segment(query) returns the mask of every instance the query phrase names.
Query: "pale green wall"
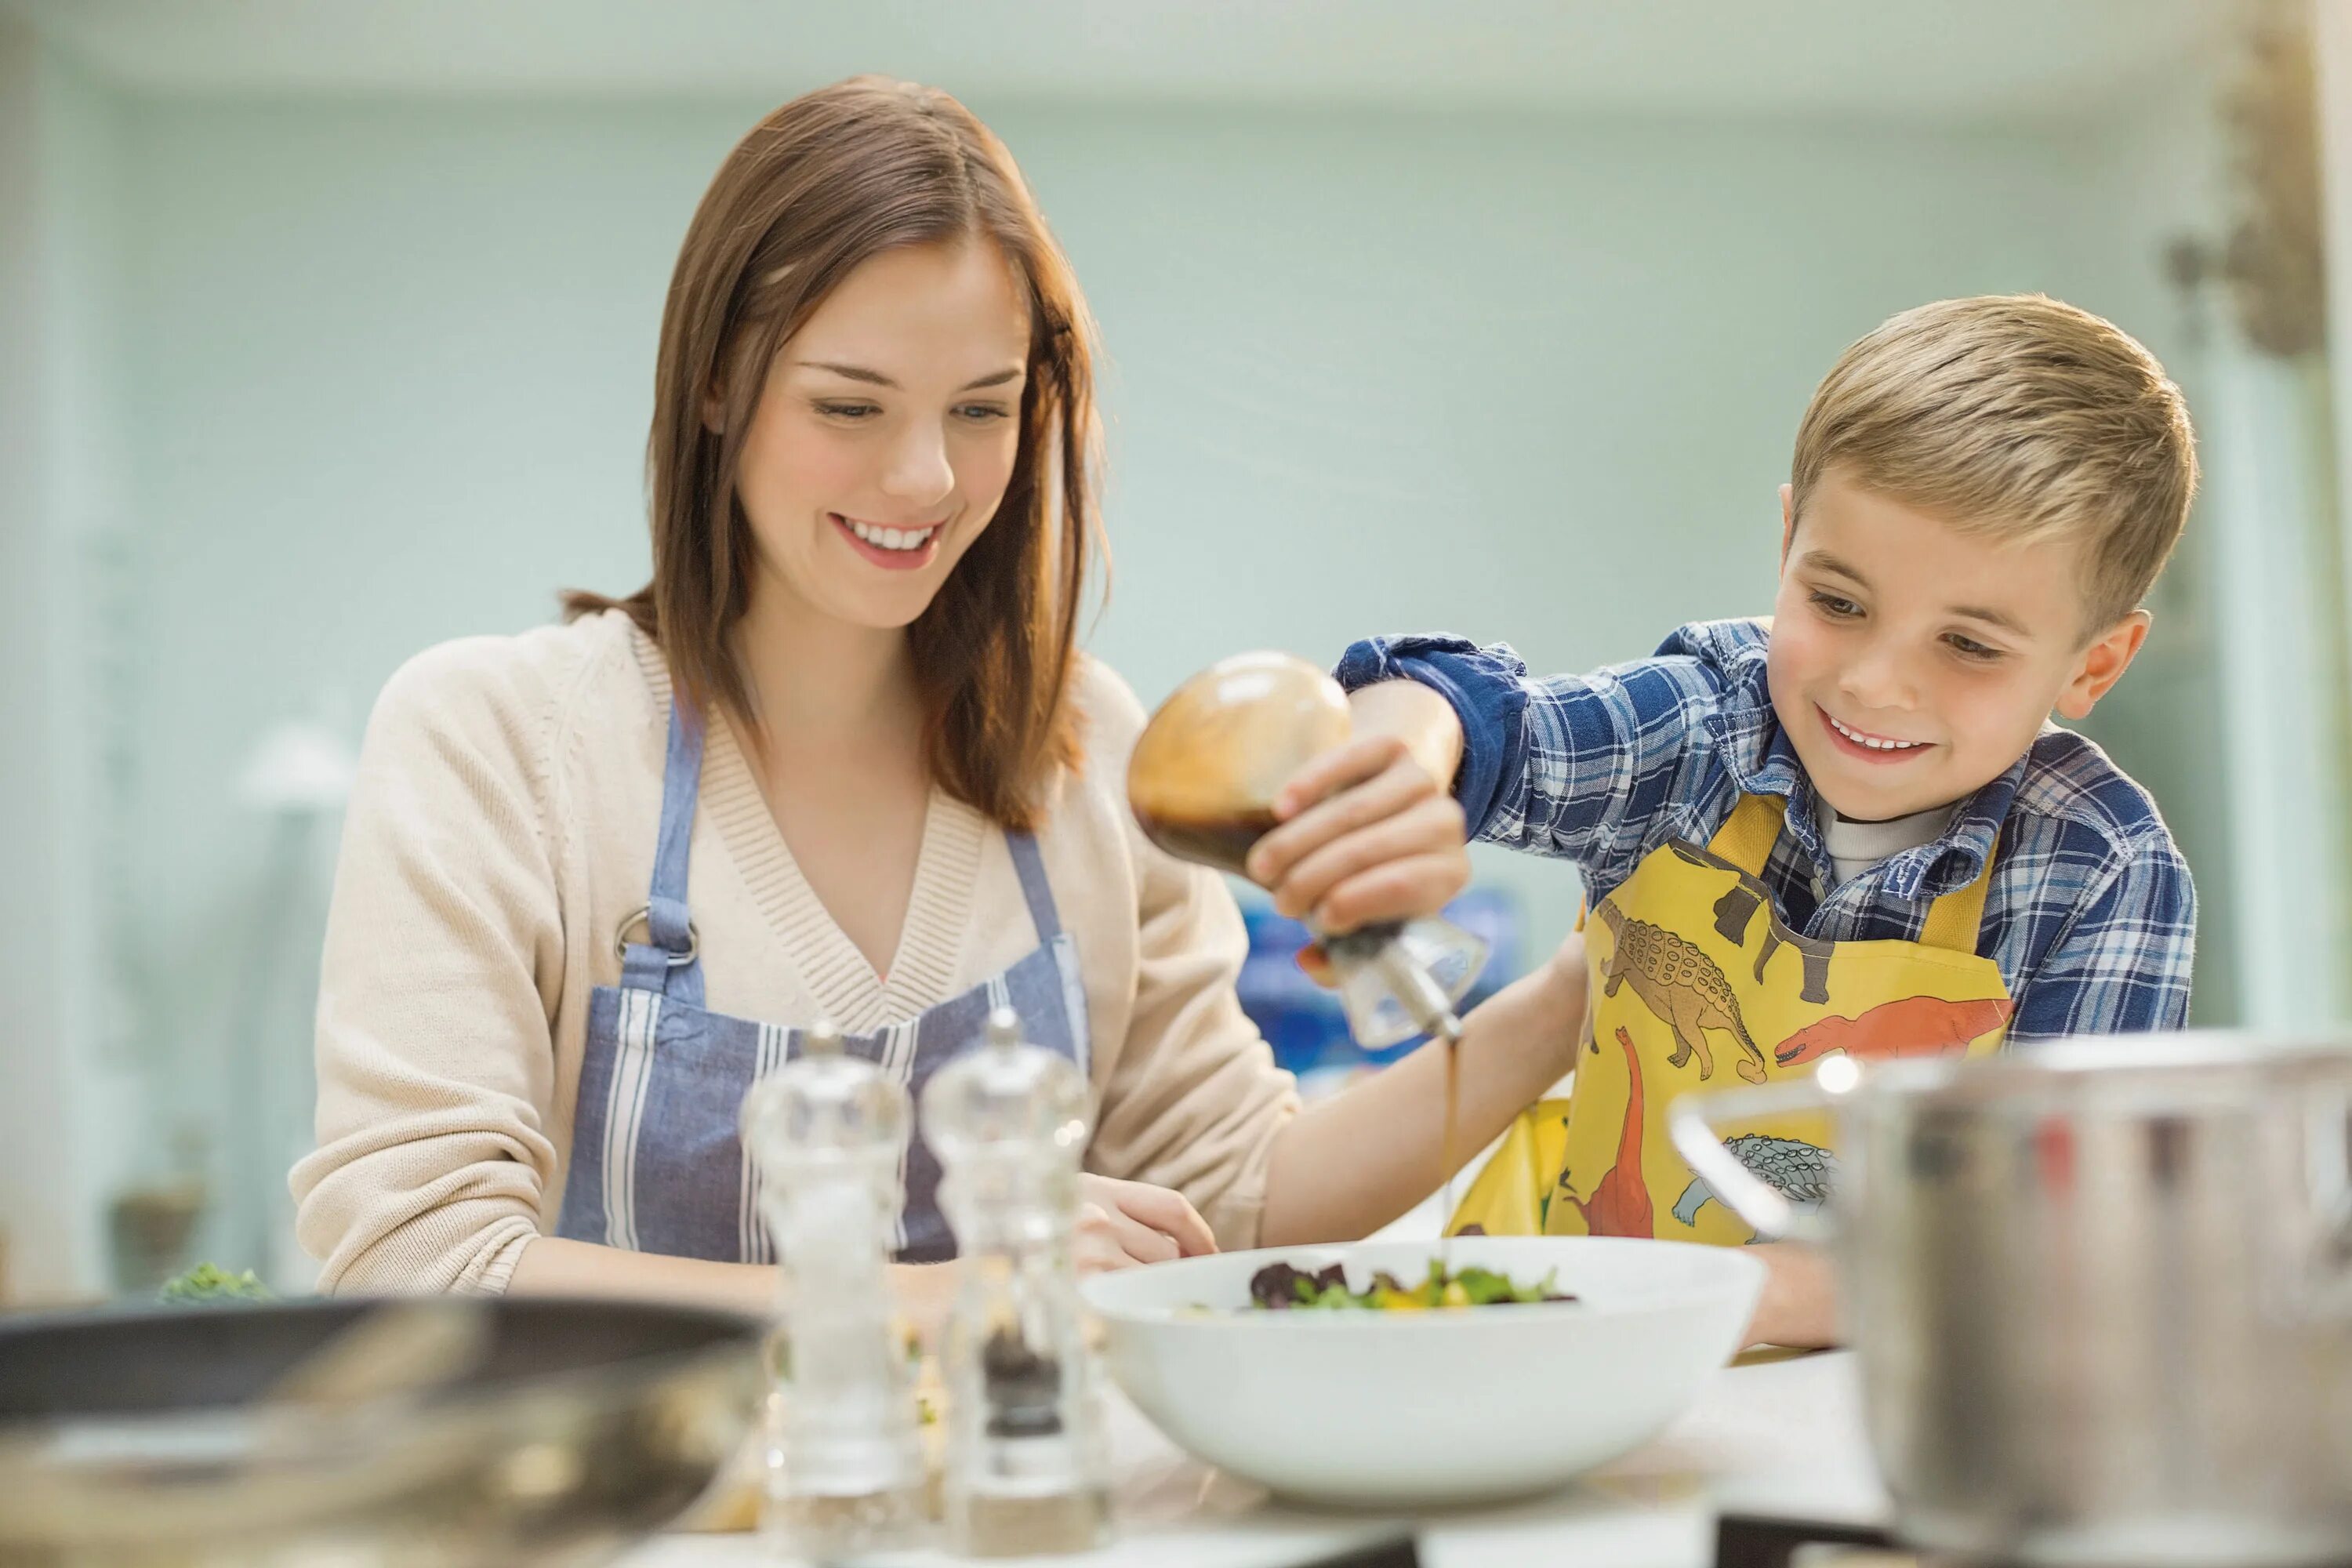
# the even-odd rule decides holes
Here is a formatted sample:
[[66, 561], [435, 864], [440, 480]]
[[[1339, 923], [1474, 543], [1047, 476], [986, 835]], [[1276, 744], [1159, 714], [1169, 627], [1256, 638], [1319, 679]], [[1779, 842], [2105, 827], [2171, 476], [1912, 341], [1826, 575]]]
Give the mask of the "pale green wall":
[[[2210, 78], [2175, 81], [2130, 117], [2089, 127], [2071, 145], [2081, 189], [2062, 216], [2064, 261], [2050, 277], [2049, 290], [2110, 316], [2142, 338], [2182, 387], [2195, 417], [2207, 480], [2218, 464], [2278, 462], [2282, 452], [2224, 453], [2213, 447], [2221, 420], [2215, 359], [2233, 328], [2214, 300], [2192, 305], [2168, 279], [2160, 253], [2176, 237], [2218, 242], [2228, 220], [2218, 215], [2226, 153], [2214, 132], [2217, 92]], [[2224, 1026], [2242, 1019], [2238, 902], [2247, 884], [2244, 868], [2232, 860], [2221, 672], [2230, 638], [2262, 647], [2261, 627], [2224, 621], [2216, 595], [2215, 555], [2224, 529], [2216, 514], [2216, 489], [2208, 481], [2173, 562], [2148, 601], [2155, 625], [2135, 668], [2084, 727], [2153, 794], [2193, 868], [2200, 905], [2192, 1023]]]
[[103, 664], [93, 628], [106, 596], [110, 549], [121, 536], [125, 476], [114, 335], [121, 315], [117, 121], [104, 93], [42, 51], [18, 26], [0, 20], [0, 580], [10, 598], [0, 629], [0, 945], [22, 977], [17, 1003], [0, 1012], [0, 1222], [8, 1284], [19, 1299], [59, 1300], [101, 1276], [100, 1207], [133, 1153], [130, 1122], [140, 1099], [110, 952], [110, 910], [100, 869], [114, 814], [107, 786], [108, 731], [90, 719], [118, 671]]
[[[1115, 595], [1095, 644], [1149, 699], [1222, 650], [1272, 642], [1325, 658], [1363, 631], [1438, 626], [1512, 640], [1539, 666], [1571, 667], [1644, 652], [1676, 620], [1763, 607], [1790, 435], [1810, 386], [1843, 343], [1902, 305], [1956, 292], [2098, 282], [2153, 311], [2161, 297], [2116, 275], [2152, 268], [2153, 237], [2080, 219], [2111, 177], [2065, 132], [2017, 135], [1328, 113], [1011, 109], [994, 111], [1087, 283], [1108, 343]], [[225, 811], [223, 784], [262, 724], [325, 693], [352, 723], [397, 660], [436, 637], [530, 624], [565, 583], [623, 588], [644, 574], [638, 474], [658, 300], [679, 231], [710, 167], [759, 108], [161, 105], [133, 111], [138, 446], [162, 650], [145, 701], [152, 914], [199, 958], [257, 831]], [[1573, 910], [1572, 878], [1498, 860], [1554, 926]], [[2154, 340], [2169, 321], [2125, 320]]]
[[[2177, 327], [2152, 259], [2179, 198], [2140, 125], [1998, 132], [1260, 110], [1060, 108], [980, 103], [1025, 166], [1087, 287], [1107, 339], [1115, 594], [1093, 645], [1152, 700], [1190, 669], [1234, 647], [1276, 643], [1326, 659], [1365, 631], [1440, 626], [1514, 641], [1538, 667], [1569, 668], [1644, 653], [1677, 620], [1765, 608], [1789, 443], [1807, 393], [1841, 346], [1895, 309], [1942, 294], [2047, 287], [2113, 313], [2163, 351]], [[639, 472], [658, 308], [678, 236], [711, 168], [763, 105], [115, 100], [121, 233], [123, 427], [132, 503], [135, 773], [126, 824], [139, 1037], [195, 1108], [213, 1093], [225, 1016], [250, 939], [266, 829], [231, 797], [242, 757], [269, 722], [315, 710], [353, 734], [390, 669], [433, 640], [546, 619], [560, 586], [634, 587], [646, 571]], [[2146, 723], [2116, 737], [2156, 774], [2187, 839], [2219, 805], [2197, 761]], [[1574, 913], [1575, 879], [1556, 866], [1493, 855], [1481, 870], [1522, 890], [1548, 936]], [[2173, 711], [2206, 700], [2187, 651], [2150, 700]]]
[[[60, 630], [50, 612], [58, 552], [47, 517], [53, 443], [47, 409], [48, 346], [42, 330], [49, 289], [42, 236], [46, 207], [39, 128], [38, 53], [26, 31], [0, 23], [0, 235], [16, 238], [0, 245], [0, 343], [16, 346], [0, 363], [0, 581], [16, 588], [17, 613], [0, 618], [0, 721], [8, 738], [0, 752], [0, 821], [26, 826], [0, 834], [0, 883], [18, 892], [0, 901], [0, 943], [37, 974], [68, 973], [68, 944], [49, 912], [68, 868], [52, 832], [65, 796], [47, 752], [55, 738]], [[11, 1091], [0, 1097], [0, 1225], [5, 1225], [12, 1273], [30, 1290], [54, 1290], [84, 1268], [69, 1205], [53, 1205], [45, 1192], [70, 1145], [59, 1133], [58, 1110], [67, 1095], [68, 1058], [53, 1043], [73, 1024], [69, 996], [52, 987], [37, 986], [0, 1016], [0, 1055]]]

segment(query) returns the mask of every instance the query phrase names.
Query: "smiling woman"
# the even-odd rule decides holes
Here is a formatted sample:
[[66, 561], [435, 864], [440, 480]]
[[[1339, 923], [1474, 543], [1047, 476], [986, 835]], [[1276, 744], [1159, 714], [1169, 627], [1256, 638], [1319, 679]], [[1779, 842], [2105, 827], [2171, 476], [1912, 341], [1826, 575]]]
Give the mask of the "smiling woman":
[[[1307, 1116], [1233, 993], [1245, 938], [1223, 883], [1151, 847], [1118, 787], [1143, 715], [1123, 682], [1075, 647], [1093, 539], [1091, 327], [1076, 283], [1002, 143], [943, 92], [862, 78], [785, 104], [730, 153], [687, 232], [664, 314], [649, 458], [653, 580], [625, 599], [572, 594], [565, 626], [434, 648], [396, 674], [377, 705], [349, 813], [320, 982], [319, 1146], [294, 1172], [302, 1234], [330, 1289], [503, 1289], [690, 1297], [762, 1310], [772, 1260], [735, 1129], [744, 1094], [822, 1019], [914, 1089], [976, 1038], [993, 1006], [1017, 1009], [1027, 1037], [1087, 1072], [1097, 1109], [1076, 1261], [1093, 1270], [1244, 1245], [1360, 1236], [1420, 1199], [1438, 1177], [1442, 1062], [1418, 1057]], [[1467, 879], [1459, 816], [1431, 773], [1372, 737], [1362, 776], [1391, 781], [1350, 894], [1354, 922], [1431, 911]], [[1581, 993], [1555, 964], [1489, 1005], [1463, 1043], [1463, 1146], [1475, 1149], [1566, 1066]], [[945, 1300], [955, 1244], [938, 1205], [939, 1165], [919, 1137], [908, 1154], [898, 1255], [919, 1318]]]
[[[759, 681], [735, 646], [767, 641], [737, 623], [749, 612], [771, 626], [805, 610], [884, 630], [912, 626], [902, 651], [922, 690], [932, 767], [950, 791], [999, 820], [1030, 826], [1043, 773], [1076, 757], [1073, 716], [1061, 701], [1097, 521], [1093, 503], [1092, 328], [1076, 282], [1002, 142], [944, 92], [864, 79], [794, 100], [753, 130], [723, 164], [688, 229], [666, 306], [650, 455], [656, 560], [655, 580], [623, 604], [695, 694], [749, 719]], [[850, 571], [839, 552], [908, 572], [902, 579]], [[611, 605], [594, 595], [572, 595], [573, 613]], [[908, 552], [907, 533], [929, 536]]]

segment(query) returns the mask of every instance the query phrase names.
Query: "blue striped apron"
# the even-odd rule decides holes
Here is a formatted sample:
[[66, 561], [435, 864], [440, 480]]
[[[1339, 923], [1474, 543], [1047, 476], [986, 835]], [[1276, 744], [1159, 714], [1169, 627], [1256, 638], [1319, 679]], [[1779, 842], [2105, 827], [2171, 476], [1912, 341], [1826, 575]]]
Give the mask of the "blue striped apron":
[[[738, 1111], [752, 1083], [803, 1051], [805, 1031], [707, 1011], [697, 936], [687, 905], [691, 831], [698, 797], [703, 725], [672, 704], [658, 840], [647, 906], [628, 918], [616, 937], [624, 963], [619, 984], [593, 990], [575, 1111], [571, 1164], [559, 1216], [558, 1235], [639, 1251], [731, 1261], [772, 1262], [775, 1251], [759, 1212], [759, 1177], [739, 1142]], [[906, 1021], [844, 1040], [847, 1052], [881, 1065], [917, 1096], [933, 1070], [982, 1037], [988, 1012], [1002, 1005], [1017, 1010], [1026, 1039], [1071, 1058], [1083, 1074], [1090, 1065], [1086, 1005], [1075, 941], [1061, 926], [1034, 837], [1008, 831], [1006, 838], [1040, 945], [1001, 973]], [[917, 1131], [903, 1159], [905, 1202], [895, 1237], [898, 1260], [927, 1263], [954, 1257], [954, 1239], [938, 1205], [939, 1163]]]

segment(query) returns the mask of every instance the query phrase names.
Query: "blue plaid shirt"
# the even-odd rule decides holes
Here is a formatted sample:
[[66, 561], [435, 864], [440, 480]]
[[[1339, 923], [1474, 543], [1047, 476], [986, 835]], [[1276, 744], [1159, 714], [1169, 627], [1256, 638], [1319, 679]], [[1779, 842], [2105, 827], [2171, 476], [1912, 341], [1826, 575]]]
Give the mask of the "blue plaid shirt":
[[1934, 898], [1971, 882], [2000, 842], [1977, 952], [1996, 962], [2017, 1007], [2007, 1037], [2015, 1044], [2073, 1035], [2182, 1026], [2188, 1013], [2196, 912], [2190, 874], [2149, 795], [2083, 736], [2047, 725], [2022, 759], [1965, 801], [1944, 834], [1832, 889], [1812, 787], [1770, 705], [1766, 682], [1767, 626], [1754, 620], [1684, 626], [1651, 658], [1585, 675], [1532, 679], [1513, 649], [1444, 637], [1381, 637], [1350, 646], [1336, 673], [1348, 689], [1402, 676], [1445, 694], [1461, 718], [1466, 743], [1455, 789], [1475, 838], [1573, 861], [1597, 903], [1671, 837], [1706, 845], [1744, 793], [1784, 796], [1787, 824], [1762, 874], [1786, 923], [1811, 936], [1836, 941], [1917, 939]]

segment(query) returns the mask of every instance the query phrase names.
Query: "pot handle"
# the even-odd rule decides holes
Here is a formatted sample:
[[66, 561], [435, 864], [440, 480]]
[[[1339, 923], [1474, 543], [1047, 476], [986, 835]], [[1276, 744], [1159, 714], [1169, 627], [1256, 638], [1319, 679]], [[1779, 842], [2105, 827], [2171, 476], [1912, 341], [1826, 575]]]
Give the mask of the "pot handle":
[[1748, 1170], [1727, 1149], [1719, 1133], [1722, 1127], [1766, 1117], [1830, 1109], [1851, 1084], [1851, 1065], [1843, 1074], [1827, 1075], [1848, 1081], [1822, 1084], [1822, 1075], [1763, 1085], [1690, 1093], [1676, 1097], [1667, 1108], [1668, 1133], [1677, 1151], [1722, 1202], [1757, 1229], [1759, 1241], [1791, 1240], [1821, 1243], [1829, 1239], [1835, 1228], [1820, 1211], [1800, 1210], [1780, 1193]]
[[2305, 1107], [2307, 1173], [2315, 1228], [2304, 1297], [2313, 1315], [2335, 1321], [2352, 1317], [2352, 1102], [2332, 1097]]

